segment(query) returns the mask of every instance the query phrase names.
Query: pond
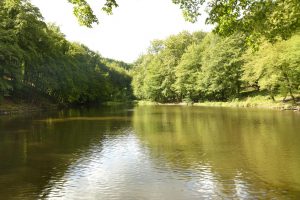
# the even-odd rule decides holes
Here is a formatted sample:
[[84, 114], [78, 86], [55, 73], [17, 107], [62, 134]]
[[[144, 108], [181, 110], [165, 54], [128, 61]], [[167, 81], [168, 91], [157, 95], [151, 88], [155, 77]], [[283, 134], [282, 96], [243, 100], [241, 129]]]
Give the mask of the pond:
[[142, 199], [168, 199], [172, 200], [189, 199], [300, 199], [300, 113], [259, 109], [216, 108], [185, 106], [117, 106], [111, 107], [74, 109], [31, 114], [20, 116], [0, 116], [0, 191], [1, 199], [117, 199], [123, 200]]

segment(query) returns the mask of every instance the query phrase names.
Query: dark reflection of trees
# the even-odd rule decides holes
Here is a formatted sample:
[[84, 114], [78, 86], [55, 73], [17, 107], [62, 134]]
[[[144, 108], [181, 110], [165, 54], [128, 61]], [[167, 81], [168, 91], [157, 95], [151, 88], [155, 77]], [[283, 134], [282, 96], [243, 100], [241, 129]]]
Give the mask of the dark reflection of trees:
[[[122, 107], [110, 107], [102, 109], [83, 109], [69, 110], [47, 114], [40, 113], [25, 116], [9, 117], [0, 117], [0, 189], [1, 199], [13, 199], [17, 198], [24, 199], [37, 199], [39, 194], [43, 191], [50, 180], [57, 180], [63, 176], [69, 165], [82, 156], [94, 145], [101, 146], [106, 137], [114, 137], [114, 134], [121, 134], [119, 130], [129, 126], [130, 113]], [[96, 117], [100, 120], [85, 120], [67, 121], [51, 122], [51, 119], [65, 119], [70, 118], [83, 117]], [[101, 120], [101, 116], [117, 116], [117, 120]]]
[[133, 118], [133, 125], [139, 137], [143, 143], [149, 147], [152, 157], [156, 159], [164, 159], [171, 167], [174, 171], [187, 170], [197, 171], [201, 165], [205, 165], [210, 166], [212, 171], [216, 178], [223, 194], [234, 196], [235, 190], [235, 184], [238, 179], [246, 184], [250, 191], [255, 192], [259, 195], [265, 194], [267, 199], [271, 195], [300, 195], [300, 116], [291, 112], [270, 111], [270, 110], [210, 108], [167, 106], [145, 106], [141, 107], [136, 107]]

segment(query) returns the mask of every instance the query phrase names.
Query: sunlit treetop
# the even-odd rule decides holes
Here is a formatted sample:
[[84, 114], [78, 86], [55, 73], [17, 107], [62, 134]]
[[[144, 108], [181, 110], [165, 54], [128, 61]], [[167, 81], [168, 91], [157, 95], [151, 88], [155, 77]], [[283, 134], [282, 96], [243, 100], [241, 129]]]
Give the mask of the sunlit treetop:
[[[234, 32], [239, 31], [245, 33], [248, 39], [249, 44], [254, 44], [260, 38], [264, 37], [273, 42], [280, 38], [285, 39], [290, 38], [292, 34], [299, 30], [300, 24], [300, 0], [172, 0], [172, 2], [178, 5], [183, 12], [183, 15], [187, 21], [196, 22], [201, 13], [200, 14], [201, 7], [205, 7], [206, 12], [208, 12], [208, 18], [206, 19], [206, 23], [215, 25], [214, 31], [219, 34], [225, 36], [232, 35]], [[91, 27], [93, 23], [98, 23], [98, 20], [90, 6], [85, 0], [67, 0], [74, 5], [74, 13], [80, 24], [89, 27]], [[106, 0], [105, 4], [103, 5], [102, 10], [108, 14], [112, 14], [113, 9], [118, 6], [117, 2], [114, 0]]]
[[273, 42], [280, 38], [285, 40], [291, 37], [300, 27], [300, 0], [226, 0], [215, 0], [208, 3], [208, 9], [209, 16], [206, 21], [207, 23], [216, 25], [215, 30], [218, 34], [227, 36], [236, 31], [240, 31], [246, 34], [249, 43], [255, 43], [259, 38], [263, 37], [267, 38], [271, 42]]
[[201, 6], [205, 3], [205, 0], [172, 0], [172, 2], [179, 5], [182, 10], [184, 18], [188, 21], [193, 22], [193, 23], [197, 21], [198, 17], [201, 15], [200, 10]]
[[[97, 18], [89, 4], [85, 1], [87, 0], [68, 0], [72, 5], [73, 3], [73, 12], [76, 17], [77, 17], [79, 24], [91, 28], [93, 23], [99, 23], [98, 18]], [[115, 0], [106, 0], [106, 1], [102, 8], [103, 11], [108, 14], [112, 14], [113, 7], [114, 8], [119, 6]]]

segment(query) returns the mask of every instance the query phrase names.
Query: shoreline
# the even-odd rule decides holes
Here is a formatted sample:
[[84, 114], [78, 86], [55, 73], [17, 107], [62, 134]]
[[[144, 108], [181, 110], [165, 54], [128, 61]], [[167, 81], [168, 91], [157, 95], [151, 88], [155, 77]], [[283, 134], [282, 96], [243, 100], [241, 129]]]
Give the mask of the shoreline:
[[11, 115], [20, 114], [24, 114], [28, 113], [45, 111], [58, 110], [62, 108], [70, 108], [79, 107], [83, 106], [84, 107], [100, 105], [107, 106], [113, 106], [126, 105], [135, 104], [135, 102], [134, 101], [126, 102], [111, 102], [113, 101], [103, 102], [98, 104], [74, 105], [65, 105], [65, 106], [57, 104], [49, 103], [44, 103], [40, 105], [27, 103], [23, 102], [18, 103], [10, 101], [5, 101], [1, 103], [0, 104], [0, 116]]
[[[298, 112], [300, 112], [300, 103], [294, 105], [290, 103], [276, 102], [263, 101], [259, 102], [243, 101], [221, 102], [200, 102], [192, 103], [188, 102], [172, 103], [161, 103], [157, 102], [140, 100], [141, 101], [123, 102], [103, 102], [102, 105], [109, 106], [124, 104], [147, 105], [171, 106], [186, 106], [209, 107], [216, 107], [239, 108], [257, 108], [275, 110], [282, 110], [280, 111], [288, 110]], [[10, 103], [4, 103], [0, 104], [0, 116], [6, 115], [21, 114], [35, 112], [47, 111], [59, 109], [59, 105], [55, 104], [39, 105], [24, 103], [14, 103], [8, 102]]]
[[261, 102], [242, 101], [222, 102], [201, 102], [191, 103], [187, 102], [173, 103], [162, 103], [150, 101], [137, 101], [136, 105], [156, 105], [177, 106], [188, 106], [209, 107], [218, 107], [239, 108], [257, 108], [275, 110], [280, 110], [282, 111], [287, 110], [296, 111], [300, 112], [300, 105], [299, 103], [295, 105], [291, 104], [292, 103], [274, 102], [267, 102], [269, 101]]
[[5, 103], [0, 105], [0, 116], [11, 115], [18, 114], [22, 114], [34, 112], [48, 111], [58, 109], [58, 105], [54, 104], [44, 105], [38, 105], [23, 103], [5, 104]]

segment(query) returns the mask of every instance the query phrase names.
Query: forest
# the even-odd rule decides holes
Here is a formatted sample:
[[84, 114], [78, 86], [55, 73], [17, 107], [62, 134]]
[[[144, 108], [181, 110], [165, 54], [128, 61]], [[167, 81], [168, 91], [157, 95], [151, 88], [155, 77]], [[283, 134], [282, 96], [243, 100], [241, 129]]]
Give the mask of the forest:
[[266, 95], [271, 99], [275, 101], [275, 96], [281, 96], [284, 100], [289, 99], [295, 102], [300, 89], [300, 34], [296, 33], [288, 40], [279, 39], [275, 43], [271, 43], [265, 39], [260, 42], [255, 49], [247, 44], [245, 35], [241, 33], [236, 33], [227, 37], [221, 37], [214, 33], [194, 32], [196, 33], [183, 32], [179, 34], [171, 36], [164, 40], [157, 40], [153, 41], [146, 54], [141, 56], [136, 62], [133, 68], [133, 81], [132, 83], [135, 96], [139, 98], [163, 103], [186, 102], [219, 101], [230, 101], [249, 96], [262, 95]]
[[[279, 98], [296, 103], [300, 89], [300, 58], [299, 3], [293, 0], [287, 1], [283, 9], [281, 0], [274, 3], [266, 1], [250, 4], [240, 1], [237, 5], [224, 1], [222, 5], [216, 4], [211, 4], [208, 22], [217, 24], [213, 32], [207, 33], [199, 31], [192, 33], [185, 31], [162, 40], [154, 40], [148, 49], [147, 53], [139, 57], [136, 62], [130, 64], [103, 57], [82, 44], [68, 41], [65, 36], [55, 24], [46, 23], [38, 8], [34, 6], [28, 0], [6, 0], [0, 2], [0, 103], [5, 99], [19, 100], [39, 104], [39, 102], [48, 101], [61, 105], [100, 103], [108, 101], [116, 101], [147, 100], [165, 103], [216, 101], [229, 101], [238, 100], [246, 97], [263, 95], [274, 101]], [[88, 27], [98, 20], [84, 0], [69, 2], [75, 5], [74, 14], [78, 17], [79, 23]], [[199, 16], [197, 3], [186, 4], [190, 1], [172, 1], [180, 5], [189, 21], [194, 21]], [[105, 11], [110, 13], [112, 8], [117, 6], [114, 1], [108, 0]], [[268, 9], [262, 15], [260, 8]], [[239, 14], [244, 10], [244, 18]], [[286, 14], [284, 18], [279, 17]]]
[[68, 41], [57, 25], [45, 23], [43, 18], [38, 8], [34, 7], [29, 1], [1, 1], [0, 6], [0, 101], [6, 98], [25, 101], [30, 103], [39, 104], [47, 101], [62, 105], [77, 104], [99, 103], [107, 101], [124, 101], [132, 98], [131, 85], [131, 77], [128, 72], [130, 65], [120, 61], [104, 58], [99, 53], [91, 51], [88, 47], [78, 43]]

